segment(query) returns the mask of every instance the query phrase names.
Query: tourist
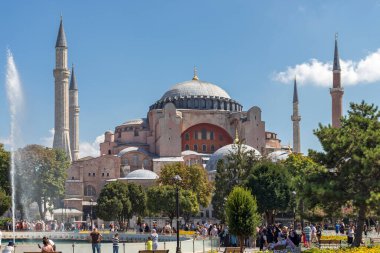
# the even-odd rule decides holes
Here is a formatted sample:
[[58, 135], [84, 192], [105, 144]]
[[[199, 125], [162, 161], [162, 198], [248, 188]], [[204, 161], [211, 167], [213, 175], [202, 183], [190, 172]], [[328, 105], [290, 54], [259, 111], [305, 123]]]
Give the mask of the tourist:
[[153, 250], [153, 245], [152, 238], [150, 237], [148, 237], [148, 239], [146, 243], [146, 249], [149, 250]]
[[53, 252], [55, 251], [47, 238], [46, 238], [44, 239], [43, 240], [43, 245], [41, 249], [41, 251], [42, 253]]
[[151, 235], [153, 243], [153, 250], [157, 250], [158, 248], [158, 234], [157, 234], [155, 229], [152, 229], [152, 233]]
[[316, 235], [317, 239], [319, 245], [320, 244], [322, 233], [322, 227], [319, 225], [317, 225], [316, 230]]
[[289, 239], [298, 247], [300, 242], [300, 238], [295, 229], [291, 229], [289, 235]]
[[315, 225], [313, 224], [311, 224], [311, 243], [316, 242], [317, 240], [316, 234], [317, 230]]
[[336, 222], [335, 227], [335, 231], [337, 236], [340, 230], [340, 226], [338, 222]]
[[353, 242], [354, 233], [354, 229], [355, 229], [353, 225], [351, 225], [348, 230], [347, 233], [347, 241], [348, 245], [351, 245]]
[[303, 230], [303, 231], [305, 235], [305, 244], [308, 249], [311, 245], [311, 232], [312, 232], [311, 228], [308, 223], [306, 223], [306, 227]]
[[91, 233], [90, 232], [90, 237], [92, 245], [92, 252], [95, 253], [95, 250], [97, 253], [101, 253], [101, 244], [102, 236], [98, 231], [96, 227], [95, 227]]
[[14, 248], [15, 246], [13, 241], [9, 241], [7, 246], [5, 246], [2, 252], [3, 253], [12, 253], [14, 252]]
[[113, 247], [113, 253], [118, 253], [119, 247], [119, 236], [117, 232], [112, 239]]
[[47, 241], [52, 247], [54, 252], [55, 250], [56, 252], [56, 246], [54, 242], [50, 239], [46, 237], [43, 237], [43, 241], [46, 240], [47, 240]]
[[269, 246], [268, 245], [267, 236], [267, 231], [265, 227], [264, 227], [260, 229], [259, 236], [259, 248], [261, 252], [265, 247]]

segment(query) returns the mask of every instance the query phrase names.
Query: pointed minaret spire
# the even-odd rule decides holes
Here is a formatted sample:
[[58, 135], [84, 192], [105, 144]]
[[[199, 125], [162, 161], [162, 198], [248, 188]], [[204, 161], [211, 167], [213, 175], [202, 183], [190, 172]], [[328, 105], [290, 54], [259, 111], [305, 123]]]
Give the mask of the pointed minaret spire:
[[75, 161], [79, 159], [79, 112], [80, 112], [78, 100], [78, 90], [75, 73], [74, 72], [74, 66], [73, 64], [72, 68], [70, 84], [69, 93], [69, 124], [70, 142], [71, 156], [73, 161]]
[[337, 33], [335, 35], [334, 62], [333, 65], [333, 86], [330, 90], [330, 93], [332, 97], [332, 126], [337, 128], [341, 126], [341, 124], [340, 120], [342, 116], [342, 99], [344, 92], [344, 91], [341, 85], [341, 70], [340, 66], [338, 50]]
[[198, 76], [197, 75], [197, 69], [195, 65], [194, 68], [194, 75], [192, 79], [193, 80], [199, 80]]
[[336, 70], [340, 71], [341, 70], [340, 65], [339, 55], [338, 50], [338, 43], [337, 41], [338, 37], [338, 33], [336, 33], [335, 36], [335, 41], [334, 58], [333, 71], [338, 71]]
[[78, 90], [76, 79], [74, 71], [74, 63], [72, 66], [71, 77], [69, 90]]
[[235, 137], [234, 144], [239, 144], [240, 140], [239, 141], [238, 128], [236, 123], [235, 132]]
[[294, 86], [293, 99], [293, 103], [298, 103], [298, 99], [297, 84], [296, 77], [294, 77]]
[[66, 47], [67, 49], [67, 45], [66, 38], [63, 26], [63, 21], [62, 16], [61, 14], [60, 25], [59, 30], [56, 43], [56, 47]]
[[293, 104], [293, 116], [292, 114], [291, 119], [293, 122], [293, 152], [295, 153], [299, 153], [301, 152], [300, 143], [300, 126], [299, 121], [300, 123], [301, 118], [299, 114], [298, 103], [298, 96], [297, 87], [296, 76], [294, 79]]

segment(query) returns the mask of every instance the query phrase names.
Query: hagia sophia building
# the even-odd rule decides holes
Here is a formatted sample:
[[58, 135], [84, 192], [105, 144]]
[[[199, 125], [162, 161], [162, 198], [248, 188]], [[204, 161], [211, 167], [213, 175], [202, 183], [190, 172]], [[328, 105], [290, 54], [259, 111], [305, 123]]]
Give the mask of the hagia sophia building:
[[[203, 81], [199, 78], [195, 68], [193, 77], [189, 80], [176, 84], [170, 88], [150, 106], [146, 117], [127, 121], [115, 127], [113, 131], [106, 131], [104, 135], [104, 142], [100, 144], [99, 157], [79, 157], [79, 116], [78, 87], [73, 67], [72, 72], [67, 67], [68, 51], [66, 37], [61, 19], [56, 45], [56, 66], [54, 70], [55, 84], [55, 131], [53, 148], [63, 149], [71, 159], [72, 163], [67, 173], [64, 207], [83, 211], [83, 218], [88, 215], [92, 206], [96, 204], [96, 200], [102, 188], [107, 182], [118, 181], [134, 182], [146, 186], [154, 185], [159, 177], [162, 166], [168, 163], [179, 162], [189, 165], [196, 164], [202, 165], [208, 173], [209, 179], [214, 180], [217, 160], [234, 151], [234, 139], [244, 140], [244, 147], [248, 150], [252, 150], [259, 156], [266, 156], [275, 161], [286, 159], [290, 152], [300, 153], [300, 122], [301, 118], [298, 111], [298, 97], [296, 80], [294, 80], [293, 107], [293, 114], [291, 118], [293, 125], [293, 148], [282, 146], [281, 142], [276, 133], [268, 131], [262, 117], [262, 110], [257, 106], [252, 106], [247, 110], [243, 110], [243, 105], [233, 98], [222, 88], [212, 83]], [[333, 127], [339, 127], [339, 120], [342, 114], [342, 102], [343, 90], [340, 83], [340, 69], [337, 44], [335, 39], [335, 48], [333, 74], [333, 86], [330, 90], [333, 101], [332, 105]], [[199, 217], [212, 218], [212, 206], [202, 208]]]

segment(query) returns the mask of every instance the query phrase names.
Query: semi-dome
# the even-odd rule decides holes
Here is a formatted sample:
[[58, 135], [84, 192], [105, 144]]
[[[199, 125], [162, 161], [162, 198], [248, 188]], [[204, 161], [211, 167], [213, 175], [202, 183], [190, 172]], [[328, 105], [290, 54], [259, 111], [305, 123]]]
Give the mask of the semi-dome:
[[269, 153], [267, 157], [273, 162], [275, 162], [285, 160], [288, 158], [291, 153], [290, 151], [286, 150], [279, 150]]
[[154, 172], [149, 170], [143, 169], [137, 169], [139, 170], [135, 170], [127, 174], [128, 175], [124, 178], [126, 179], [131, 180], [155, 180], [159, 178], [159, 176]]
[[198, 80], [191, 80], [176, 84], [172, 87], [162, 96], [161, 100], [168, 98], [182, 97], [189, 96], [195, 96], [216, 97], [225, 98], [230, 99], [230, 97], [226, 91], [216, 85], [211, 83]]
[[[220, 159], [224, 159], [227, 156], [232, 153], [236, 153], [238, 149], [238, 145], [236, 144], [230, 144], [220, 148], [213, 154], [211, 156], [206, 166], [206, 170], [210, 172], [212, 171], [216, 171], [217, 167], [217, 164]], [[252, 151], [256, 157], [261, 157], [261, 155], [259, 151], [249, 145], [241, 144], [242, 153], [243, 152], [250, 152]]]
[[196, 75], [192, 80], [179, 83], [173, 86], [167, 91], [164, 94], [157, 102], [150, 106], [150, 110], [155, 109], [161, 109], [168, 103], [173, 103], [177, 109], [186, 109], [209, 110], [217, 110], [238, 111], [242, 111], [242, 107], [237, 101], [233, 100], [225, 90], [218, 86], [214, 84], [207, 82], [199, 80]]

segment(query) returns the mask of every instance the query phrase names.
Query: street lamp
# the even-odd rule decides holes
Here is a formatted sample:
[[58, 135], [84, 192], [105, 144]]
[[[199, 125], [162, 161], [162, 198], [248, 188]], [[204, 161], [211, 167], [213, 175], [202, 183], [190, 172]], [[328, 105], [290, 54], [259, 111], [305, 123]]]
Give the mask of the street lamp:
[[295, 232], [296, 230], [296, 191], [292, 191], [292, 193], [294, 197], [294, 201], [293, 214], [293, 218], [294, 226], [293, 228]]
[[90, 202], [90, 215], [91, 229], [93, 229], [93, 219], [92, 221], [93, 217], [92, 208], [93, 199], [91, 197]]
[[176, 206], [177, 224], [177, 242], [176, 253], [181, 253], [181, 250], [179, 240], [179, 184], [182, 180], [180, 176], [178, 175], [177, 174], [174, 178], [174, 180], [176, 183]]

